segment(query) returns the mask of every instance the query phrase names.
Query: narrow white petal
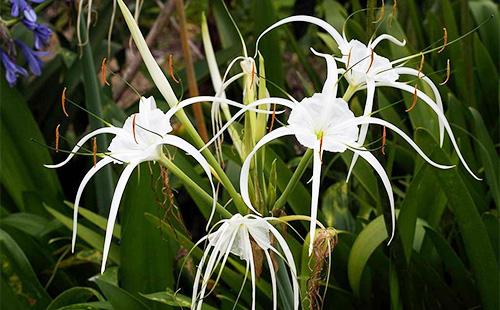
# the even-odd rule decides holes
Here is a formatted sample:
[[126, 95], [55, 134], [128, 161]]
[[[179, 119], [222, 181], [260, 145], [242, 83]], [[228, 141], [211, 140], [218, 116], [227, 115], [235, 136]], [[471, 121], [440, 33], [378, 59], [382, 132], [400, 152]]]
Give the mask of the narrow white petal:
[[[247, 248], [249, 260], [251, 276], [252, 294], [252, 310], [255, 310], [256, 292], [256, 280], [255, 263], [252, 251], [252, 249], [249, 237], [246, 240], [247, 244]], [[248, 232], [247, 235], [248, 237]]]
[[272, 290], [273, 310], [277, 310], [277, 300], [276, 295], [277, 297], [277, 291], [276, 276], [273, 264], [273, 262], [269, 253], [268, 250], [263, 250], [266, 257], [266, 258], [268, 265], [271, 278]]
[[255, 213], [259, 214], [252, 205], [249, 195], [248, 189], [249, 173], [251, 161], [254, 155], [261, 147], [275, 139], [288, 135], [294, 135], [293, 131], [287, 127], [281, 127], [274, 130], [262, 137], [251, 152], [249, 153], [242, 166], [240, 176], [240, 190], [242, 198], [246, 205]]
[[387, 40], [399, 46], [403, 46], [407, 43], [406, 42], [404, 39], [401, 41], [397, 39], [393, 36], [387, 34], [383, 34], [379, 36], [373, 41], [373, 42], [369, 44], [369, 47], [373, 49], [382, 41], [385, 40]]
[[96, 163], [96, 165], [91, 168], [83, 178], [78, 188], [76, 196], [74, 205], [73, 220], [72, 244], [72, 252], [74, 253], [75, 246], [76, 242], [77, 232], [77, 227], [78, 211], [80, 199], [84, 189], [87, 184], [94, 174], [98, 172], [102, 168], [113, 161], [110, 157], [106, 157]]
[[321, 174], [321, 164], [322, 150], [320, 150], [319, 140], [318, 145], [313, 151], [313, 167], [312, 186], [311, 209], [310, 233], [309, 256], [312, 254], [313, 246], [315, 237], [317, 217], [317, 211], [319, 199], [320, 184]]
[[191, 309], [195, 309], [197, 306], [198, 302], [202, 303], [202, 299], [198, 300], [198, 290], [201, 274], [203, 270], [203, 267], [207, 257], [210, 255], [210, 251], [212, 247], [209, 242], [207, 247], [204, 251], [204, 253], [197, 267], [197, 271], [195, 277], [193, 287], [192, 298], [192, 302]]
[[217, 93], [219, 89], [222, 88], [223, 83], [221, 77], [216, 58], [213, 48], [209, 32], [206, 18], [204, 13], [202, 16], [201, 31], [203, 45], [208, 66], [213, 87]]
[[[422, 73], [415, 69], [406, 67], [397, 67], [392, 69], [398, 74], [412, 75], [418, 77], [428, 84], [432, 91], [437, 105], [440, 110], [444, 113], [444, 110], [441, 96], [437, 87], [430, 78], [426, 76]], [[438, 117], [439, 129], [439, 134], [440, 134], [439, 138], [440, 146], [442, 147], [444, 140], [444, 125], [442, 120]]]
[[[242, 115], [248, 111], [260, 112], [258, 113], [272, 114], [272, 111], [263, 110], [258, 110], [254, 108], [258, 106], [265, 104], [277, 104], [282, 105], [291, 109], [296, 105], [291, 101], [286, 99], [270, 97], [271, 98], [266, 98], [258, 100], [250, 104], [245, 106], [238, 111], [231, 119], [227, 121], [225, 125], [220, 129], [218, 133], [214, 134], [213, 138], [205, 144], [205, 145], [201, 150], [206, 148], [216, 141], [219, 136], [234, 122]], [[282, 113], [283, 112], [277, 111], [276, 114]], [[262, 112], [261, 111], [266, 111]]]
[[392, 230], [390, 238], [388, 244], [390, 244], [394, 236], [395, 232], [395, 213], [394, 200], [393, 193], [389, 178], [381, 164], [378, 161], [370, 152], [366, 151], [362, 151], [358, 150], [348, 147], [350, 149], [354, 152], [358, 154], [363, 158], [373, 167], [380, 177], [388, 196], [390, 204]]
[[121, 175], [115, 188], [111, 204], [108, 218], [104, 244], [103, 255], [102, 260], [101, 273], [105, 272], [107, 258], [109, 253], [110, 248], [112, 239], [112, 235], [121, 199], [122, 196], [128, 181], [133, 171], [138, 164], [137, 162], [133, 164], [128, 164], [125, 168]]
[[333, 56], [328, 54], [320, 53], [316, 51], [311, 47], [311, 51], [316, 55], [325, 58], [327, 65], [327, 78], [322, 89], [322, 93], [326, 95], [332, 99], [336, 98], [337, 92], [338, 81], [338, 77], [339, 71], [338, 73], [336, 62]]
[[[366, 86], [367, 88], [367, 94], [365, 106], [363, 116], [368, 116], [372, 113], [375, 89], [375, 83], [371, 80], [367, 80]], [[366, 138], [367, 133], [368, 129], [368, 123], [361, 125], [359, 136], [357, 142], [359, 145], [363, 145]], [[358, 154], [354, 153], [349, 169], [346, 180], [347, 183], [350, 178], [353, 169], [358, 158]]]
[[154, 82], [157, 87], [170, 106], [172, 107], [176, 105], [178, 101], [168, 81], [151, 53], [143, 36], [134, 18], [128, 9], [126, 4], [121, 0], [117, 0], [125, 20], [135, 43]]
[[337, 30], [332, 26], [328, 23], [321, 19], [312, 16], [302, 15], [298, 15], [285, 18], [280, 20], [263, 31], [259, 36], [256, 42], [256, 50], [254, 58], [257, 56], [258, 48], [259, 43], [263, 36], [272, 30], [282, 25], [293, 22], [301, 22], [312, 23], [328, 32], [336, 42], [341, 50], [347, 43]]
[[[477, 177], [471, 169], [467, 164], [459, 149], [458, 145], [455, 138], [451, 128], [446, 117], [443, 112], [439, 109], [434, 101], [421, 91], [417, 89], [417, 96], [425, 103], [436, 113], [438, 117], [443, 123], [444, 127], [447, 132], [451, 142], [455, 149], [460, 160], [468, 172], [477, 180], [481, 180], [481, 178]], [[415, 91], [414, 87], [408, 85], [403, 83], [397, 82], [379, 82], [375, 84], [378, 86], [387, 86], [396, 88], [410, 92], [414, 92]]]
[[212, 189], [213, 194], [213, 198], [212, 209], [208, 222], [207, 227], [209, 226], [215, 211], [217, 202], [216, 191], [212, 178], [210, 166], [206, 160], [200, 152], [196, 148], [186, 141], [179, 137], [172, 135], [165, 135], [163, 138], [162, 143], [169, 144], [179, 148], [183, 150], [190, 155], [200, 164], [204, 171], [207, 175]]
[[73, 148], [71, 152], [66, 159], [62, 162], [58, 164], [50, 165], [43, 165], [47, 168], [58, 168], [63, 166], [69, 162], [83, 145], [85, 143], [89, 140], [95, 136], [100, 134], [107, 133], [116, 135], [122, 130], [121, 128], [113, 127], [104, 127], [93, 131], [87, 134], [77, 142], [76, 146]]
[[292, 284], [294, 295], [294, 309], [299, 309], [299, 286], [297, 278], [297, 272], [293, 256], [289, 247], [285, 240], [281, 235], [278, 230], [277, 230], [269, 223], [269, 228], [271, 233], [273, 234], [281, 248], [284, 254], [292, 276]]

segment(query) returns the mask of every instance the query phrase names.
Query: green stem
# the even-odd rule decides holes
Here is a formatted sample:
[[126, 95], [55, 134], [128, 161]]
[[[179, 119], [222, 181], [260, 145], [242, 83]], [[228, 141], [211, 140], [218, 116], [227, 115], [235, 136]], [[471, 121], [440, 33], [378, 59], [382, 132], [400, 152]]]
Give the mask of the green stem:
[[313, 149], [308, 149], [304, 154], [298, 166], [294, 172], [290, 180], [285, 189], [274, 205], [272, 209], [274, 211], [279, 209], [284, 206], [291, 191], [293, 190], [305, 171], [305, 170], [309, 164], [313, 154]]
[[[213, 197], [210, 195], [195, 182], [178, 167], [169, 159], [163, 155], [159, 161], [160, 164], [164, 166], [177, 177], [179, 178], [184, 185], [191, 188], [198, 193], [199, 193], [201, 198], [206, 201], [209, 206], [213, 203]], [[216, 203], [216, 210], [223, 218], [229, 218], [233, 215], [228, 211], [221, 205], [218, 203]]]

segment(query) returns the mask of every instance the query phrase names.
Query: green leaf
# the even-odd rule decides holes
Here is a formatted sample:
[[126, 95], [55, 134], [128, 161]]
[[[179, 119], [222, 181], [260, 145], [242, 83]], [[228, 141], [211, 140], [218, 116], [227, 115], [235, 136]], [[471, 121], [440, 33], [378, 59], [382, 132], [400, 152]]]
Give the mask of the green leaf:
[[[87, 209], [80, 206], [79, 205], [78, 211], [79, 215], [88, 220], [95, 225], [104, 231], [106, 230], [107, 223], [107, 219]], [[115, 224], [113, 231], [113, 236], [119, 239], [121, 238], [121, 227], [119, 224]], [[65, 200], [65, 204], [73, 209], [75, 205]]]
[[145, 304], [128, 292], [121, 288], [111, 283], [106, 280], [101, 278], [101, 276], [97, 276], [92, 279], [110, 302], [114, 309], [134, 310], [149, 309]]
[[[468, 189], [456, 168], [440, 171], [436, 175], [448, 199], [449, 205], [454, 214], [460, 232], [464, 242], [466, 253], [472, 267], [473, 272], [480, 294], [483, 305], [485, 309], [498, 309], [499, 303], [497, 296], [499, 288], [499, 280], [497, 274], [498, 266], [491, 243], [490, 243], [486, 229], [477, 210], [477, 208]], [[445, 163], [449, 163], [450, 159], [438, 146], [433, 138], [430, 137], [428, 133], [423, 130], [418, 130], [416, 134], [417, 143], [423, 147], [424, 151], [429, 154], [433, 151], [432, 156], [435, 161]]]
[[[50, 297], [40, 283], [27, 258], [21, 249], [11, 237], [8, 233], [0, 228], [0, 253], [2, 285], [2, 290], [0, 290], [0, 304], [3, 309], [9, 309], [11, 305], [3, 303], [14, 298], [18, 300], [18, 305], [22, 305], [25, 309], [45, 309], [50, 301]], [[15, 293], [16, 297], [11, 296]]]
[[[175, 292], [168, 288], [166, 289], [168, 290], [149, 294], [140, 294], [146, 298], [154, 301], [172, 306], [183, 307], [187, 307], [187, 308], [191, 307], [191, 298], [181, 294]], [[213, 310], [218, 309], [204, 303], [202, 306], [202, 309], [207, 310]]]
[[[91, 246], [98, 251], [102, 251], [104, 244], [104, 238], [103, 236], [86, 227], [81, 224], [78, 224], [78, 233], [77, 238], [81, 238]], [[46, 210], [55, 218], [71, 231], [73, 227], [73, 220], [59, 212], [47, 206], [46, 205]], [[111, 244], [110, 252], [109, 257], [112, 261], [116, 263], [120, 263], [120, 257], [119, 248], [115, 244]]]
[[58, 295], [49, 305], [46, 310], [68, 309], [67, 305], [68, 306], [79, 304], [89, 301], [92, 298], [96, 298], [100, 301], [104, 301], [104, 299], [100, 293], [93, 288], [85, 287], [72, 287]]

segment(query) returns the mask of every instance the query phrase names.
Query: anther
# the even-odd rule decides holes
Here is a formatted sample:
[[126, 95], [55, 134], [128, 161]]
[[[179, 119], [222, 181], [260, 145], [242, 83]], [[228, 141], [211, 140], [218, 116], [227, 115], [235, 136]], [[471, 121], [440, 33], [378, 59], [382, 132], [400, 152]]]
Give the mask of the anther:
[[58, 124], [55, 129], [55, 149], [56, 153], [59, 152], [59, 142], [60, 134], [59, 132], [60, 124]]
[[386, 139], [386, 128], [387, 127], [383, 126], [382, 139], [382, 146], [381, 151], [383, 155], [385, 155], [385, 151]]
[[107, 61], [106, 57], [104, 57], [101, 64], [101, 84], [104, 85], [110, 86], [110, 85], [106, 78], [106, 61]]
[[136, 143], [137, 145], [138, 143], [138, 142], [136, 138], [136, 118], [137, 114], [134, 114], [132, 120], [132, 129], [134, 140]]
[[322, 162], [322, 156], [323, 142], [324, 134], [322, 131], [320, 134], [320, 142], [319, 151], [320, 159]]
[[392, 13], [393, 17], [396, 17], [397, 11], [397, 0], [394, 0], [393, 3], [392, 9]]
[[254, 82], [255, 70], [255, 64], [253, 63], [252, 62], [251, 78], [251, 83], [250, 87], [253, 87]]
[[373, 64], [374, 60], [374, 51], [375, 50], [371, 49], [370, 62], [370, 63], [366, 71], [366, 73], [368, 73], [370, 69]]
[[406, 108], [406, 112], [410, 112], [416, 105], [417, 101], [417, 93], [418, 87], [417, 89], [417, 84], [415, 84], [415, 86], [413, 96], [413, 100], [411, 105], [407, 110]]
[[180, 83], [179, 80], [177, 80], [174, 74], [173, 63], [173, 55], [171, 54], [169, 54], [168, 65], [169, 74], [172, 79], [178, 84]]
[[424, 64], [424, 59], [425, 57], [423, 53], [421, 53], [421, 58], [420, 65], [419, 65], [417, 77], [420, 79], [421, 77], [422, 72]]
[[352, 46], [349, 50], [348, 59], [347, 58], [346, 68], [348, 71], [349, 67], [349, 66], [351, 58], [352, 50]]
[[444, 26], [443, 30], [444, 32], [443, 41], [444, 41], [443, 45], [440, 50], [439, 49], [437, 53], [441, 53], [445, 48], [447, 44], [448, 39], [447, 30]]
[[93, 166], [96, 167], [97, 159], [97, 140], [95, 136], [92, 140], [92, 144], [93, 160]]
[[382, 0], [382, 4], [379, 18], [375, 21], [373, 21], [373, 23], [377, 23], [381, 21], [384, 18], [385, 14], [385, 5], [384, 0]]
[[447, 59], [446, 77], [446, 79], [442, 82], [438, 85], [444, 85], [449, 81], [451, 73], [450, 59]]
[[271, 119], [271, 123], [269, 128], [269, 132], [271, 132], [273, 128], [275, 120], [276, 115], [275, 111], [276, 113], [276, 104], [273, 104], [273, 111]]
[[67, 89], [65, 86], [64, 88], [61, 95], [61, 104], [63, 112], [67, 118], [68, 116], [69, 118], [69, 114], [67, 113], [65, 105], [66, 101], [66, 89]]

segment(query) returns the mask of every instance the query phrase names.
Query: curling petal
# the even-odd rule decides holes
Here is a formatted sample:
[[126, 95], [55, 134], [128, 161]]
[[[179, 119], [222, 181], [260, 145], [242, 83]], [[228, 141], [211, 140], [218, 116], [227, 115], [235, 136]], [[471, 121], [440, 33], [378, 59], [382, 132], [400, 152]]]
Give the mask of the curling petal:
[[69, 162], [83, 145], [85, 143], [89, 140], [95, 136], [100, 134], [107, 133], [117, 135], [123, 130], [121, 128], [113, 127], [104, 127], [93, 131], [89, 133], [79, 140], [78, 142], [66, 159], [62, 162], [58, 164], [52, 165], [43, 165], [47, 168], [58, 168], [63, 166]]
[[269, 253], [268, 250], [263, 250], [264, 253], [266, 257], [271, 278], [272, 290], [273, 310], [277, 310], [277, 297], [276, 299], [277, 293], [277, 288], [275, 270], [273, 264], [273, 262]]
[[339, 71], [338, 73], [336, 62], [333, 56], [328, 54], [320, 53], [316, 51], [311, 47], [311, 51], [317, 56], [325, 58], [327, 65], [327, 78], [322, 89], [322, 93], [326, 95], [330, 98], [336, 98], [337, 92], [338, 81], [338, 77]]
[[406, 40], [402, 39], [404, 40], [401, 41], [397, 39], [393, 36], [387, 34], [383, 34], [379, 36], [374, 40], [374, 41], [369, 44], [369, 47], [373, 49], [382, 41], [385, 40], [387, 40], [399, 46], [403, 46], [406, 44]]
[[73, 219], [72, 245], [71, 249], [73, 254], [75, 248], [77, 233], [77, 229], [78, 211], [80, 199], [84, 189], [87, 184], [94, 174], [98, 172], [102, 168], [113, 161], [111, 157], [105, 157], [105, 158], [96, 163], [96, 165], [91, 168], [83, 178], [78, 188], [74, 204]]
[[293, 131], [286, 127], [281, 127], [272, 131], [261, 138], [254, 148], [248, 155], [243, 164], [241, 169], [240, 180], [240, 190], [242, 198], [246, 205], [255, 213], [259, 214], [253, 207], [250, 199], [248, 190], [249, 172], [251, 161], [253, 156], [261, 147], [275, 139], [288, 135], [294, 135]]
[[[375, 89], [375, 84], [372, 80], [368, 80], [366, 85], [367, 89], [367, 94], [365, 106], [363, 116], [368, 116], [372, 113]], [[357, 142], [359, 145], [363, 145], [366, 138], [367, 133], [369, 124], [365, 123], [361, 127], [359, 135]], [[348, 182], [355, 164], [358, 158], [358, 154], [354, 154], [350, 165], [346, 180]]]
[[110, 208], [107, 224], [102, 260], [101, 273], [104, 273], [106, 267], [106, 263], [110, 248], [112, 239], [112, 235], [116, 218], [117, 216], [120, 203], [122, 196], [128, 181], [131, 175], [135, 168], [139, 163], [135, 163], [133, 164], [129, 164], [126, 166], [119, 179], [114, 192]]
[[[444, 114], [437, 106], [426, 94], [419, 90], [417, 90], [416, 93], [418, 98], [419, 98], [431, 108], [437, 115], [440, 120], [441, 120], [453, 146], [460, 160], [468, 172], [477, 180], [482, 180], [481, 178], [477, 177], [468, 165], [460, 151], [457, 143], [453, 133], [446, 117]], [[415, 91], [414, 87], [408, 85], [403, 83], [397, 82], [377, 82], [376, 85], [379, 86], [387, 86], [397, 88], [409, 92], [413, 92]]]

